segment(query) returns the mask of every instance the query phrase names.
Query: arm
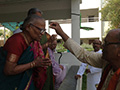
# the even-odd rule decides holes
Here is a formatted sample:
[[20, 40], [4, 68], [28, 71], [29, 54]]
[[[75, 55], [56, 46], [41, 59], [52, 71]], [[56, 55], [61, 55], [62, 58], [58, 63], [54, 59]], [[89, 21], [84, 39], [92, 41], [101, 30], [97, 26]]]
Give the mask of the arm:
[[83, 76], [82, 75], [84, 74], [87, 64], [83, 63], [81, 63], [80, 67], [77, 73], [77, 75]]
[[[5, 76], [6, 75], [15, 75], [23, 72], [27, 70], [32, 68], [41, 66], [42, 67], [46, 67], [51, 65], [51, 63], [50, 59], [42, 59], [39, 57], [38, 57], [33, 61], [29, 63], [25, 64], [22, 64], [18, 65], [17, 62], [13, 62], [12, 58], [10, 58], [11, 56], [11, 54], [9, 58], [8, 56], [5, 64], [4, 69]], [[15, 58], [15, 60], [13, 61], [18, 61], [19, 57], [17, 56], [13, 58]]]
[[69, 38], [70, 37], [66, 34], [64, 32], [61, 28], [59, 24], [55, 22], [54, 24], [54, 22], [50, 24], [50, 28], [51, 28], [55, 29], [56, 33], [60, 35], [64, 41], [65, 42], [64, 46], [73, 54], [77, 57], [75, 58], [79, 58], [77, 59], [81, 61], [84, 63], [85, 63], [89, 64], [93, 66], [100, 67], [101, 68], [104, 62], [105, 61], [101, 59], [101, 54], [96, 53], [92, 52], [89, 52], [84, 49], [81, 47], [80, 46], [78, 43]]
[[102, 69], [101, 68], [91, 67], [90, 71], [91, 73], [92, 74], [100, 72], [102, 72]]
[[81, 78], [85, 71], [87, 64], [83, 63], [82, 62], [77, 73], [77, 75], [75, 75], [75, 79]]
[[56, 33], [61, 36], [64, 41], [65, 43], [69, 37], [65, 32], [64, 34], [64, 32], [61, 28], [59, 24], [55, 22], [51, 22], [53, 23], [50, 23], [50, 28], [51, 28], [55, 29]]

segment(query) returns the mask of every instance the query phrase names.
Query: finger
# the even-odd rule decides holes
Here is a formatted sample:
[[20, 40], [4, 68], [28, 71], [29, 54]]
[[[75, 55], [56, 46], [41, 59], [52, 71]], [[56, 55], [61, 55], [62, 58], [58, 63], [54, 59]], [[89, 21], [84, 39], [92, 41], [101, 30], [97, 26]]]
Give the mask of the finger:
[[53, 22], [51, 22], [49, 27], [55, 29], [57, 25], [57, 23]]
[[48, 60], [44, 59], [46, 60], [41, 61], [41, 64], [45, 66], [50, 66], [52, 62], [50, 61], [52, 60], [46, 59]]

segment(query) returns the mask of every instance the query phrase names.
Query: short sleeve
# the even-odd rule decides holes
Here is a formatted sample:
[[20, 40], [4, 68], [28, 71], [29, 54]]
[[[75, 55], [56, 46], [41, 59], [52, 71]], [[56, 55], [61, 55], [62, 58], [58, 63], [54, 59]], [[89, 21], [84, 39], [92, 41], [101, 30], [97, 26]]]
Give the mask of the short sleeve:
[[20, 56], [27, 47], [27, 45], [25, 41], [23, 36], [19, 33], [17, 34], [15, 34], [9, 38], [6, 42], [4, 46], [4, 50], [5, 50], [9, 53], [15, 54], [19, 56]]

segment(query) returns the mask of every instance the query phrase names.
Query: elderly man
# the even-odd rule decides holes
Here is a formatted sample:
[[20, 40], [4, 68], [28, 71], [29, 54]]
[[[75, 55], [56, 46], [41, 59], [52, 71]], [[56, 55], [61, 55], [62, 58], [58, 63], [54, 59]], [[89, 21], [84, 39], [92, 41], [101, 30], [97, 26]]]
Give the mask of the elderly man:
[[[101, 68], [97, 68], [90, 65], [88, 65], [84, 63], [81, 64], [76, 76], [75, 77], [76, 79], [81, 78], [81, 77], [84, 73], [85, 71], [87, 75], [87, 90], [96, 90], [96, 86], [99, 84], [101, 76], [102, 70]], [[101, 41], [99, 39], [95, 39], [93, 42], [93, 44], [94, 52], [98, 53], [102, 53], [101, 48]], [[88, 67], [86, 70], [87, 65]]]
[[103, 48], [103, 53], [101, 54], [93, 52], [89, 52], [85, 50], [78, 44], [76, 42], [69, 38], [69, 36], [64, 33], [64, 32], [61, 28], [59, 24], [55, 22], [54, 22], [50, 24], [50, 28], [51, 28], [55, 29], [56, 33], [60, 35], [63, 39], [65, 43], [64, 46], [76, 56], [79, 60], [83, 62], [99, 68], [102, 68], [103, 70], [103, 74], [99, 85], [97, 90], [120, 90], [120, 29], [116, 29], [109, 31], [104, 41]]

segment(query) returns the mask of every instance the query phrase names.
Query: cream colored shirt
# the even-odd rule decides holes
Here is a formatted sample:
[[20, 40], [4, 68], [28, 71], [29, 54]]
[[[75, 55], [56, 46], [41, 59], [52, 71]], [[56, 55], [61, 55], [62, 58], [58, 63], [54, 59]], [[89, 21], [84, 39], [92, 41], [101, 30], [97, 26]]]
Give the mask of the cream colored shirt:
[[[102, 54], [93, 52], [90, 52], [82, 48], [78, 43], [74, 41], [70, 38], [64, 43], [64, 45], [71, 53], [75, 55], [77, 59], [84, 63], [86, 63], [90, 65], [95, 67], [102, 68], [104, 71], [105, 66], [109, 63], [100, 57], [102, 57]], [[106, 90], [107, 86], [108, 88], [108, 83], [111, 78], [111, 77], [114, 73], [112, 69], [111, 69], [107, 77], [101, 90]], [[120, 90], [120, 79], [119, 77], [118, 83], [116, 89], [116, 90]]]

